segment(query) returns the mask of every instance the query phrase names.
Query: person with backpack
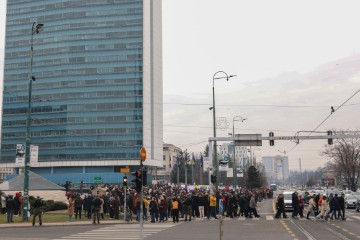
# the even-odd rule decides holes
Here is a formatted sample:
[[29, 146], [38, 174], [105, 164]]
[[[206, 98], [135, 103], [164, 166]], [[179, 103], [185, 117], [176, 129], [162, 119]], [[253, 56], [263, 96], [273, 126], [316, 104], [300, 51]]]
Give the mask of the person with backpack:
[[173, 219], [173, 223], [177, 222], [178, 224], [179, 220], [179, 204], [178, 200], [176, 196], [173, 196], [172, 202], [171, 204], [171, 208]]
[[100, 211], [102, 203], [101, 199], [100, 199], [99, 195], [96, 195], [96, 196], [93, 201], [92, 204], [92, 209], [93, 215], [92, 220], [93, 218], [93, 224], [95, 224], [97, 219], [97, 223], [100, 224]]
[[39, 219], [39, 226], [42, 226], [42, 212], [43, 202], [42, 200], [38, 195], [34, 202], [33, 207], [33, 217], [32, 226], [35, 226], [36, 219], [37, 215]]

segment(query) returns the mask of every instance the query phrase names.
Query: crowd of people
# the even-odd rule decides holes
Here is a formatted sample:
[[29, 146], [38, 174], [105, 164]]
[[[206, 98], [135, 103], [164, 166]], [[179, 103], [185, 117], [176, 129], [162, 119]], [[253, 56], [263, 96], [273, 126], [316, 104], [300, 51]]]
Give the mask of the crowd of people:
[[8, 195], [2, 194], [1, 197], [1, 207], [2, 205], [1, 212], [3, 214], [7, 213], [7, 222], [9, 223], [13, 222], [13, 217], [16, 216], [21, 216], [22, 212], [22, 194], [21, 192], [17, 192], [16, 191], [15, 196], [10, 194]]
[[[170, 217], [174, 222], [178, 222], [181, 217], [186, 221], [190, 221], [194, 218], [217, 218], [217, 215], [233, 218], [239, 216], [243, 216], [247, 218], [260, 217], [256, 210], [257, 202], [265, 198], [272, 198], [273, 194], [272, 190], [265, 188], [251, 190], [244, 188], [240, 189], [236, 192], [232, 190], [223, 190], [210, 194], [210, 191], [201, 188], [190, 190], [164, 185], [165, 186], [148, 187], [144, 187], [143, 208], [143, 216], [146, 221], [148, 220], [152, 223], [168, 221]], [[88, 194], [81, 195], [81, 193], [76, 191], [70, 191], [67, 193], [68, 201], [68, 209], [69, 221], [72, 221], [72, 215], [77, 219], [81, 219], [82, 214], [95, 223], [94, 211], [97, 211], [95, 215], [104, 220], [104, 215], [109, 215], [109, 219], [119, 219], [120, 212], [124, 212], [124, 205], [125, 201], [129, 212], [135, 216], [136, 221], [140, 220], [141, 203], [140, 194], [133, 189], [108, 185], [105, 192], [102, 193], [96, 189], [89, 190]], [[100, 206], [97, 206], [98, 210], [95, 210], [95, 199], [100, 199]], [[125, 190], [126, 192], [126, 200], [125, 199]]]
[[[316, 220], [322, 220], [335, 220], [333, 219], [345, 220], [345, 201], [343, 192], [341, 195], [330, 193], [330, 195], [328, 196], [320, 194], [316, 194], [310, 195], [310, 199], [307, 208], [307, 213], [306, 218], [310, 220], [310, 215], [313, 214]], [[292, 218], [297, 219], [298, 217], [303, 218], [305, 206], [303, 198], [296, 190], [292, 194], [292, 207], [293, 209], [292, 214]], [[288, 218], [285, 212], [284, 194], [279, 194], [277, 198], [276, 205], [277, 211], [274, 218], [281, 218], [281, 214], [283, 218]]]
[[[232, 218], [242, 216], [246, 218], [260, 217], [256, 210], [258, 202], [264, 199], [273, 197], [273, 191], [267, 188], [263, 188], [252, 190], [245, 188], [241, 188], [237, 191], [229, 190], [222, 190], [212, 193], [206, 189], [200, 188], [189, 190], [180, 187], [164, 185], [162, 186], [154, 186], [144, 187], [143, 198], [143, 219], [152, 223], [168, 221], [170, 218], [174, 222], [178, 222], [181, 217], [186, 221], [190, 221], [195, 218], [213, 218], [217, 219], [220, 216]], [[92, 187], [86, 194], [79, 190], [68, 189], [66, 193], [68, 204], [68, 220], [70, 223], [73, 219], [80, 220], [84, 217], [90, 220], [95, 224], [99, 224], [101, 219], [104, 219], [104, 215], [108, 215], [109, 219], [119, 219], [121, 212], [129, 213], [130, 217], [126, 220], [132, 220], [132, 215], [136, 216], [136, 222], [140, 220], [141, 203], [140, 194], [133, 189], [118, 186], [107, 185], [99, 188]], [[344, 194], [331, 194], [328, 196], [317, 194], [311, 195], [308, 205], [305, 209], [304, 198], [295, 190], [292, 195], [292, 218], [305, 217], [304, 210], [307, 210], [306, 218], [310, 220], [310, 215], [314, 215], [315, 219], [322, 220], [335, 220], [333, 219], [345, 220], [345, 205]], [[20, 216], [22, 207], [22, 196], [21, 192], [16, 192], [15, 196], [2, 194], [1, 199], [1, 212], [7, 215], [7, 222], [13, 222], [13, 216]], [[284, 194], [278, 194], [276, 202], [276, 210], [275, 218], [288, 218], [285, 209]], [[33, 216], [33, 226], [35, 223], [35, 217], [39, 217], [39, 225], [42, 225], [42, 210], [43, 202], [36, 203], [37, 197], [31, 208]], [[125, 201], [127, 206], [124, 210]]]

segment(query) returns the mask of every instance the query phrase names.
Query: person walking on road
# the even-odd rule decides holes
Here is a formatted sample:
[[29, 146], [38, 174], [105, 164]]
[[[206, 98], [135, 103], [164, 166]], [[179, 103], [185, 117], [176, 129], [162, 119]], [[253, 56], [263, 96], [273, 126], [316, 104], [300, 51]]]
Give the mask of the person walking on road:
[[341, 215], [342, 220], [346, 220], [345, 213], [345, 201], [344, 196], [345, 196], [343, 192], [338, 199], [339, 201], [340, 210], [339, 213], [339, 219], [340, 217], [340, 213]]
[[316, 213], [315, 213], [317, 206], [315, 202], [315, 200], [316, 196], [314, 195], [312, 196], [310, 196], [310, 200], [309, 200], [307, 217], [305, 218], [310, 219], [309, 217], [312, 212], [316, 218]]
[[280, 218], [282, 213], [283, 217], [284, 218], [288, 218], [285, 212], [284, 196], [283, 194], [279, 194], [278, 198], [277, 199], [276, 208], [277, 206], [277, 211], [275, 215], [275, 218]]
[[253, 193], [249, 203], [250, 212], [252, 212], [256, 219], [257, 218], [261, 216], [259, 215], [258, 214], [256, 209], [257, 203], [256, 205], [256, 201], [255, 199], [256, 195], [257, 194]]
[[34, 202], [33, 207], [33, 215], [32, 226], [35, 226], [36, 218], [37, 216], [39, 219], [39, 226], [42, 226], [42, 214], [43, 202], [42, 200], [38, 195]]
[[327, 214], [329, 210], [327, 199], [328, 198], [324, 195], [322, 198], [321, 205], [321, 211], [317, 218], [320, 219], [328, 220], [327, 219]]
[[299, 212], [298, 194], [296, 191], [293, 193], [292, 194], [292, 208], [293, 206], [292, 218], [295, 218], [296, 219]]
[[331, 215], [330, 217], [331, 221], [332, 219], [333, 221], [335, 216], [335, 219], [338, 219], [342, 217], [340, 209], [339, 198], [338, 199], [338, 194], [335, 194], [334, 197], [333, 201], [334, 203], [334, 210]]

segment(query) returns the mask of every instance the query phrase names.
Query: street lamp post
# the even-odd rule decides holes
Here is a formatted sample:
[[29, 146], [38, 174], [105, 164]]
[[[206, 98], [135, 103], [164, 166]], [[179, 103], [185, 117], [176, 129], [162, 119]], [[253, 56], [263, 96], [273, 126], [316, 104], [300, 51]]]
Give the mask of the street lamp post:
[[284, 187], [285, 184], [285, 182], [284, 179], [285, 181], [284, 176], [284, 158], [286, 154], [286, 151], [285, 150], [283, 151], [278, 150], [279, 152], [284, 154], [284, 157], [282, 157], [282, 184]]
[[[235, 192], [236, 190], [236, 185], [237, 173], [236, 158], [235, 143], [235, 139], [233, 142], [233, 184]], [[232, 135], [234, 139], [235, 135], [234, 123], [236, 121], [240, 121], [242, 122], [246, 120], [248, 118], [243, 118], [240, 116], [236, 116], [234, 117], [233, 118], [233, 131]]]
[[[209, 110], [213, 110], [213, 131], [214, 139], [216, 136], [216, 120], [215, 103], [215, 94], [214, 83], [216, 79], [225, 79], [228, 81], [230, 77], [234, 77], [237, 75], [228, 75], [226, 72], [222, 71], [217, 71], [213, 76], [213, 86], [212, 90], [213, 98], [213, 106], [209, 108], [211, 109]], [[219, 170], [219, 163], [217, 160], [217, 144], [215, 139], [214, 144], [214, 157], [213, 161], [215, 161], [215, 167], [216, 169], [215, 174], [218, 174]], [[214, 77], [219, 73], [221, 73], [225, 75], [226, 76], [220, 77]], [[218, 184], [216, 181], [215, 186], [217, 189]], [[209, 173], [210, 175], [210, 170]]]
[[29, 182], [30, 160], [30, 156], [31, 134], [31, 110], [32, 88], [32, 82], [36, 80], [35, 75], [34, 77], [32, 72], [33, 62], [33, 37], [35, 33], [38, 34], [40, 29], [45, 25], [39, 23], [33, 22], [31, 30], [30, 54], [29, 80], [28, 93], [28, 113], [27, 120], [26, 143], [25, 161], [24, 172], [24, 193], [22, 207], [23, 216], [21, 220], [26, 221], [28, 220], [28, 214], [29, 208], [28, 210], [29, 194]]

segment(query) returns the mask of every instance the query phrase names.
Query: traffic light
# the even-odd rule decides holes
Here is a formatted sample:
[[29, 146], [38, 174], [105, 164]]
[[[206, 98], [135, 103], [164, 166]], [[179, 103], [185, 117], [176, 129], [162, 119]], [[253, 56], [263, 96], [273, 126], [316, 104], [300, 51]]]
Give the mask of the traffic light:
[[[268, 140], [270, 141], [270, 146], [274, 146], [274, 140], [272, 139]], [[272, 132], [270, 132], [269, 135], [269, 137], [274, 137], [274, 133]]]
[[[333, 139], [332, 138], [328, 138], [328, 145], [332, 145], [333, 143]], [[332, 131], [330, 129], [328, 132], [327, 130], [327, 135], [330, 136], [332, 135]]]
[[215, 175], [211, 175], [211, 183], [216, 183], [217, 179], [217, 176]]
[[140, 171], [135, 171], [137, 172], [134, 172], [131, 174], [135, 176], [135, 179], [131, 181], [135, 182], [135, 188], [138, 193], [142, 192], [141, 191], [142, 185], [142, 176]]
[[127, 176], [125, 176], [127, 175], [123, 176], [123, 186], [126, 187], [127, 187]]

